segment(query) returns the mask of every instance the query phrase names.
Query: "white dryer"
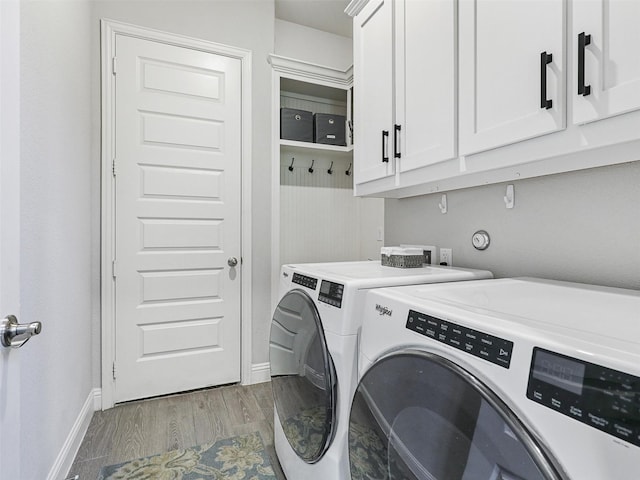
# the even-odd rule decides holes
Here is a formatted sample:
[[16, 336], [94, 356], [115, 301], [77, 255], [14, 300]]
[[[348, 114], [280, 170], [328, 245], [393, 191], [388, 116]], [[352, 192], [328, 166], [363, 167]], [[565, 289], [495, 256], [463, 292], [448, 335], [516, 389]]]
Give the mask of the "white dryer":
[[490, 272], [439, 266], [403, 269], [381, 266], [380, 261], [286, 265], [282, 267], [280, 279], [280, 301], [274, 312], [270, 336], [270, 365], [275, 407], [274, 432], [276, 451], [284, 473], [291, 480], [336, 480], [347, 479], [349, 470], [347, 444], [348, 416], [357, 373], [357, 346], [364, 292], [375, 287], [459, 281], [493, 277]]
[[501, 279], [454, 284], [380, 289], [367, 294], [360, 344], [360, 378], [350, 413], [349, 454], [352, 480], [377, 479], [460, 480], [612, 480], [638, 480], [640, 476], [640, 292], [534, 279]]

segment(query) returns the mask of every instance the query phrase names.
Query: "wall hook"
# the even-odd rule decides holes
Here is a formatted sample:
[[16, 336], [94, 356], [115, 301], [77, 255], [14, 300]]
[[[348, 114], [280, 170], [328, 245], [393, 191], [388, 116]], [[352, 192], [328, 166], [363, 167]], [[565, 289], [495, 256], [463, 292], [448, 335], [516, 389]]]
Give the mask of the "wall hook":
[[514, 208], [515, 200], [515, 198], [514, 185], [510, 184], [507, 187], [506, 193], [503, 199], [505, 203], [507, 209], [511, 209]]
[[313, 167], [315, 160], [312, 159], [312, 161], [311, 165], [308, 170], [310, 172], [308, 173], [313, 173], [314, 171]]
[[351, 174], [352, 163], [351, 162], [348, 168], [345, 172], [346, 175], [348, 176], [352, 175]]
[[289, 171], [292, 172], [293, 172], [294, 168], [293, 166], [294, 164], [295, 158], [292, 157], [291, 165], [288, 168]]
[[327, 173], [331, 175], [333, 173], [332, 166], [333, 168], [333, 164], [334, 162], [332, 161], [330, 166], [328, 170], [327, 169]]
[[448, 210], [447, 200], [447, 196], [448, 195], [444, 194], [441, 196], [441, 200], [439, 204], [438, 205], [442, 214], [446, 214]]

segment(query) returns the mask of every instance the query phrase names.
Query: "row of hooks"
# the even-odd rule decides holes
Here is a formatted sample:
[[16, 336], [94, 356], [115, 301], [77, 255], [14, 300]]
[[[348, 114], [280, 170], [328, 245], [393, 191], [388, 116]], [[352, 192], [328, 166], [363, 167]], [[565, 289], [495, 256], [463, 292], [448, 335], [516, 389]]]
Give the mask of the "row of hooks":
[[[287, 169], [291, 172], [293, 172], [294, 168], [295, 157], [294, 159], [292, 156], [292, 160], [290, 165]], [[315, 160], [312, 160], [311, 165], [308, 169], [309, 174], [310, 173], [314, 173], [314, 166]], [[345, 172], [346, 175], [349, 176], [351, 175], [352, 167], [352, 163], [350, 163], [348, 168]], [[332, 161], [330, 166], [327, 172], [329, 175], [333, 174], [333, 166], [334, 162]]]
[[[503, 195], [503, 200], [507, 209], [513, 209], [515, 204], [515, 192], [513, 184], [508, 184], [506, 190], [504, 197]], [[442, 193], [440, 203], [439, 201], [438, 206], [442, 214], [446, 214], [448, 212], [448, 208], [447, 195]]]

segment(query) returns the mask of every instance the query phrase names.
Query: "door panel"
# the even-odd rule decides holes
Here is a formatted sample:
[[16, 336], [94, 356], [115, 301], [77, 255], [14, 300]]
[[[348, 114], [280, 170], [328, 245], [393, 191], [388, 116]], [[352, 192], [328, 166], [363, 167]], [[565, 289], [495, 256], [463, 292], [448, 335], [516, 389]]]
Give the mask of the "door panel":
[[[395, 162], [392, 149], [393, 125], [393, 10], [392, 0], [376, 0], [369, 3], [357, 17], [354, 26], [355, 56], [354, 60], [355, 94], [356, 103], [354, 129], [356, 136], [354, 142], [354, 181], [358, 184], [386, 177], [395, 174]], [[366, 108], [357, 108], [357, 106], [366, 104]], [[388, 132], [385, 137], [382, 132]], [[383, 157], [389, 160], [384, 162]]]
[[[0, 319], [11, 314], [16, 315], [20, 322], [20, 131], [20, 59], [19, 55], [20, 37], [20, 2], [4, 2], [0, 3]], [[11, 349], [0, 346], [0, 479], [21, 479], [21, 463], [29, 458], [22, 453], [20, 433], [21, 417], [21, 374], [20, 349]], [[36, 406], [35, 401], [30, 401], [28, 406]]]
[[456, 3], [449, 0], [426, 1], [420, 0], [396, 1], [396, 97], [396, 123], [401, 124], [403, 142], [399, 169], [404, 172], [453, 158], [456, 151], [456, 86], [457, 56]]
[[302, 290], [294, 289], [287, 293], [281, 300], [275, 310], [271, 326], [270, 341], [270, 360], [275, 409], [285, 435], [291, 446], [298, 456], [306, 462], [313, 463], [322, 457], [332, 440], [335, 428], [336, 376], [333, 363], [327, 348], [320, 317], [312, 299]]
[[[565, 67], [564, 63], [565, 9], [563, 0], [523, 0], [505, 1], [483, 0], [459, 0], [459, 29], [460, 35], [459, 70], [459, 153], [465, 155], [513, 143], [563, 129], [565, 125]], [[544, 51], [552, 55], [552, 62], [544, 67], [546, 98], [552, 100], [551, 108], [541, 108], [542, 69], [540, 56]]]
[[633, 0], [586, 0], [573, 3], [573, 26], [572, 45], [573, 71], [576, 79], [578, 70], [578, 34], [590, 35], [590, 42], [584, 49], [584, 83], [590, 87], [589, 95], [582, 95], [577, 93], [577, 83], [570, 88], [574, 109], [574, 123], [580, 124], [639, 109], [640, 105], [640, 61], [638, 57], [638, 45], [640, 45], [640, 30], [637, 25], [640, 20], [640, 2]]
[[460, 367], [438, 355], [408, 349], [381, 359], [370, 368], [358, 385], [352, 405], [349, 429], [349, 453], [352, 479], [384, 478], [414, 480], [446, 479], [451, 480], [507, 479], [520, 480], [557, 480], [561, 478], [555, 462], [496, 394]]
[[116, 77], [116, 351], [115, 402], [240, 381], [240, 266], [228, 267], [227, 259], [240, 256], [240, 61], [224, 56], [118, 35], [116, 39], [117, 72]]

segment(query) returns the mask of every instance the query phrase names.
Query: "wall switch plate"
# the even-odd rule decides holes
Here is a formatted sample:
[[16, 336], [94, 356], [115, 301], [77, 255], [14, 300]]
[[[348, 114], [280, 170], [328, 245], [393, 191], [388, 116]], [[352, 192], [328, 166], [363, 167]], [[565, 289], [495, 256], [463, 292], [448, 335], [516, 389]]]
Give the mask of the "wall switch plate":
[[442, 265], [453, 266], [452, 259], [452, 249], [450, 248], [440, 248], [440, 262], [438, 262]]

